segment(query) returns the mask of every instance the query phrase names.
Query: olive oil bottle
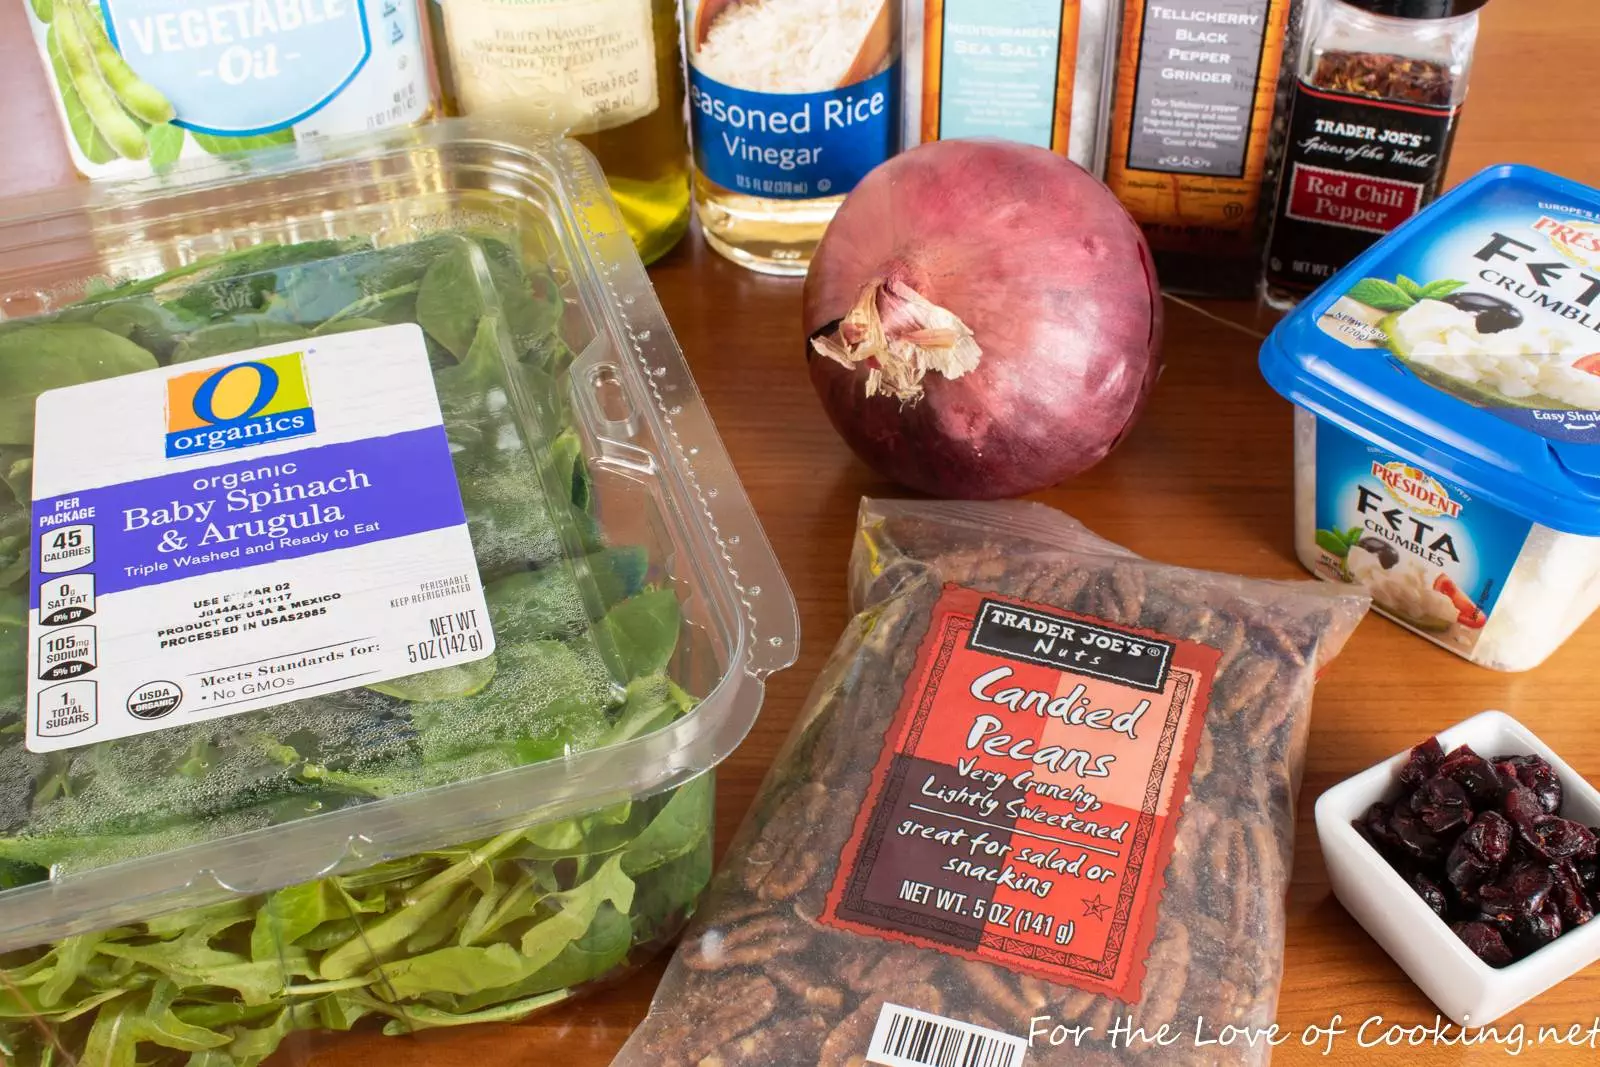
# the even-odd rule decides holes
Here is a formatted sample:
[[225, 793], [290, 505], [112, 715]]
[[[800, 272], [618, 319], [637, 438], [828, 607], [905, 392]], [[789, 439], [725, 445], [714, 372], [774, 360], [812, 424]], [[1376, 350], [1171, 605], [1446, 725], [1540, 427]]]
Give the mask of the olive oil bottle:
[[596, 153], [635, 244], [647, 264], [669, 251], [686, 232], [689, 218], [689, 174], [676, 0], [431, 0], [432, 23], [446, 106], [456, 114], [500, 117], [565, 131]]

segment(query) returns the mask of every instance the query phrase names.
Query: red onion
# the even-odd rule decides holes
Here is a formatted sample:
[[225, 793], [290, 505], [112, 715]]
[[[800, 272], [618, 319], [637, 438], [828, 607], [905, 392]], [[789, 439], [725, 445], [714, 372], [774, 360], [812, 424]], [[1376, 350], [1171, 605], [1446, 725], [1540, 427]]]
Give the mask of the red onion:
[[1081, 168], [1043, 149], [996, 141], [933, 142], [896, 157], [870, 173], [844, 203], [818, 247], [805, 284], [804, 310], [811, 378], [835, 426], [855, 452], [879, 473], [915, 490], [946, 498], [995, 498], [1024, 494], [1079, 474], [1104, 458], [1132, 427], [1160, 370], [1161, 303], [1153, 265], [1141, 231], [1109, 190]]

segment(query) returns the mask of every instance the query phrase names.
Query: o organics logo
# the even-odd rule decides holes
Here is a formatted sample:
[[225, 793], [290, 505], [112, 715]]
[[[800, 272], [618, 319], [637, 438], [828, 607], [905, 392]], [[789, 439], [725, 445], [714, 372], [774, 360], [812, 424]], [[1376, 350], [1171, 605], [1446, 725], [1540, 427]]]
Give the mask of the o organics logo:
[[1462, 504], [1453, 500], [1446, 489], [1432, 476], [1416, 467], [1398, 462], [1379, 463], [1373, 460], [1371, 474], [1383, 483], [1390, 496], [1416, 514], [1429, 517], [1438, 516], [1457, 518], [1461, 514]]
[[315, 424], [300, 352], [284, 355], [270, 356], [177, 376], [168, 380], [166, 456], [176, 458], [252, 446], [315, 433]]
[[1546, 237], [1558, 253], [1582, 267], [1600, 266], [1600, 224], [1572, 219], [1559, 219], [1543, 215], [1532, 225], [1532, 229]]

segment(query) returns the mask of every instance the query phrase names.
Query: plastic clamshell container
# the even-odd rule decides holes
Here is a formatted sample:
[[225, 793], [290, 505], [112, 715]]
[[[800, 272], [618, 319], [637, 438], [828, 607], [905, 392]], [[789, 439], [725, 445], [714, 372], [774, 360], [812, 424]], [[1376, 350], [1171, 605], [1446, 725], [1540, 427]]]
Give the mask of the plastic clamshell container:
[[1401, 226], [1338, 274], [1281, 322], [1261, 349], [1260, 366], [1270, 385], [1296, 405], [1296, 548], [1303, 565], [1322, 579], [1359, 582], [1374, 595], [1374, 609], [1450, 651], [1493, 670], [1520, 671], [1539, 666], [1600, 606], [1600, 355], [1600, 192], [1533, 168], [1500, 165], [1474, 177]]
[[[1600, 959], [1600, 924], [1591, 923], [1571, 930], [1525, 958], [1502, 968], [1492, 968], [1477, 957], [1352, 825], [1373, 804], [1393, 797], [1409, 752], [1403, 752], [1332, 787], [1317, 799], [1314, 818], [1334, 895], [1446, 1016], [1461, 1026], [1484, 1027]], [[1564, 786], [1563, 816], [1591, 825], [1600, 820], [1600, 793], [1519, 722], [1501, 711], [1485, 711], [1437, 735], [1446, 752], [1465, 744], [1484, 755], [1540, 755], [1557, 771]]]
[[[249, 1064], [325, 1030], [381, 1025], [388, 1033], [527, 1015], [636, 964], [678, 932], [710, 874], [713, 770], [748, 733], [762, 701], [766, 676], [793, 663], [799, 637], [795, 604], [593, 161], [581, 147], [494, 125], [462, 121], [218, 163], [112, 191], [80, 188], [0, 206], [0, 357], [7, 500], [0, 547], [10, 588], [0, 647], [10, 659], [0, 769], [0, 1050], [13, 1067], [69, 1056], [91, 1062]], [[426, 341], [477, 563], [497, 632], [494, 678], [427, 675], [44, 755], [25, 751], [22, 738], [27, 512], [32, 380], [15, 361], [36, 357], [43, 323], [114, 332], [147, 348], [161, 367], [204, 356], [309, 350], [323, 334], [417, 323]], [[577, 692], [548, 664], [582, 661]]]

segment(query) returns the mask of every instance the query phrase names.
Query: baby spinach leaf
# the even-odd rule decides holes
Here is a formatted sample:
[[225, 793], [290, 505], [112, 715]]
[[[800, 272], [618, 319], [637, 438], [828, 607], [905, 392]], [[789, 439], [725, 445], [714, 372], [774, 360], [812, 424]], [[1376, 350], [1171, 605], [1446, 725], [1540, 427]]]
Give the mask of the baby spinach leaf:
[[483, 279], [480, 273], [481, 253], [470, 241], [460, 240], [436, 257], [422, 279], [416, 302], [417, 320], [424, 330], [462, 362], [466, 363], [486, 310], [483, 297]]
[[632, 910], [635, 941], [641, 943], [657, 941], [672, 934], [682, 920], [689, 916], [712, 876], [712, 849], [708, 823], [707, 831], [698, 844], [676, 860], [641, 875], [638, 880], [634, 906]]
[[685, 855], [705, 840], [712, 821], [712, 789], [710, 775], [702, 775], [679, 787], [648, 826], [624, 851], [621, 858], [623, 872], [633, 877], [662, 866]]
[[33, 441], [35, 400], [41, 393], [53, 389], [155, 368], [157, 364], [152, 353], [121, 336], [92, 325], [46, 323], [0, 334], [0, 444], [27, 444]]
[[238, 352], [267, 345], [301, 340], [310, 336], [307, 330], [296, 324], [258, 317], [254, 318], [240, 318], [206, 327], [188, 335], [178, 344], [171, 357], [171, 363], [178, 364]]
[[602, 622], [611, 639], [625, 677], [632, 679], [659, 673], [666, 669], [676, 648], [682, 623], [681, 609], [676, 595], [671, 589], [659, 589], [637, 595], [613, 607]]

